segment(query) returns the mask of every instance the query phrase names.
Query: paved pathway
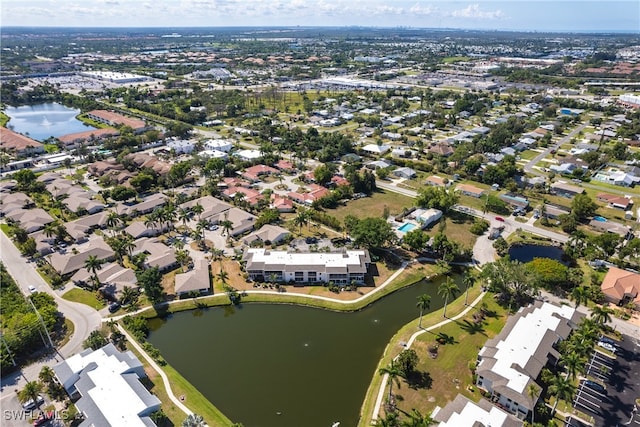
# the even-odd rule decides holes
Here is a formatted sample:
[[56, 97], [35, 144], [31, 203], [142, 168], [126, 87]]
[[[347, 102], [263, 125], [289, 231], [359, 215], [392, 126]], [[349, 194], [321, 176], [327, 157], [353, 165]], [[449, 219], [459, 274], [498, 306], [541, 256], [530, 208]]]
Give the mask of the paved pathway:
[[[424, 329], [415, 332], [410, 338], [404, 348], [410, 348], [418, 336], [426, 332], [431, 331], [463, 317], [482, 300], [486, 293], [487, 292], [482, 292], [478, 297], [459, 314], [452, 318], [448, 318], [436, 324]], [[372, 415], [372, 421], [376, 421], [378, 417], [384, 396], [386, 387], [388, 380], [388, 374], [384, 374], [380, 387]], [[397, 355], [394, 360], [398, 357]]]

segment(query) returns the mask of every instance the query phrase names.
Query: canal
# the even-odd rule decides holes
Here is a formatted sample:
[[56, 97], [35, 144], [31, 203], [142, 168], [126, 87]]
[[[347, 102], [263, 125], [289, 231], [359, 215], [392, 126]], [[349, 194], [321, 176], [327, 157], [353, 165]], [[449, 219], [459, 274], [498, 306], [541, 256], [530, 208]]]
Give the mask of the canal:
[[[393, 293], [360, 311], [345, 313], [292, 305], [247, 303], [239, 307], [218, 307], [174, 314], [167, 319], [152, 319], [149, 341], [160, 350], [166, 360], [234, 422], [241, 422], [247, 427], [328, 427], [337, 421], [344, 427], [357, 425], [360, 408], [376, 367], [389, 340], [402, 326], [418, 317], [417, 297], [425, 292], [432, 296], [431, 310], [441, 309], [443, 302], [436, 291], [443, 278], [430, 282], [424, 281]], [[453, 278], [461, 287], [461, 275]]]

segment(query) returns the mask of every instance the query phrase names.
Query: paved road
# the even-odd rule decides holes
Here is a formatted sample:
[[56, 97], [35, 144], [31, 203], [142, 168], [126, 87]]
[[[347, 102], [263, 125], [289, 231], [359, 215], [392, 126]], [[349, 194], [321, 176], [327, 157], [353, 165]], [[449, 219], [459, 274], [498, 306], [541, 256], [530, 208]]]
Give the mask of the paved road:
[[585, 128], [589, 124], [583, 123], [568, 134], [564, 137], [557, 143], [549, 146], [543, 151], [535, 157], [528, 162], [524, 167], [524, 171], [538, 176], [547, 177], [546, 173], [541, 172], [534, 168], [537, 163], [550, 154], [551, 150], [556, 149], [556, 150], [562, 145], [569, 142], [572, 138]]
[[69, 342], [59, 349], [59, 353], [64, 357], [70, 356], [82, 350], [82, 343], [90, 333], [101, 325], [101, 319], [98, 312], [86, 305], [67, 301], [61, 298], [44, 280], [35, 269], [34, 265], [29, 263], [20, 254], [18, 250], [4, 233], [0, 232], [0, 257], [9, 272], [25, 295], [29, 295], [28, 285], [33, 285], [40, 292], [46, 292], [54, 296], [58, 305], [58, 310], [74, 324], [74, 332]]

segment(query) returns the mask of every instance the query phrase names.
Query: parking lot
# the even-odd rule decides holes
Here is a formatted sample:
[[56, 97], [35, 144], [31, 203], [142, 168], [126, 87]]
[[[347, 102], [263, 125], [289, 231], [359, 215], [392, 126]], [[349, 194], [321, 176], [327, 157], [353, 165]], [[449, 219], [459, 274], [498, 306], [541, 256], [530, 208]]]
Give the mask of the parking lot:
[[589, 415], [593, 416], [595, 420], [595, 426], [609, 426], [614, 427], [626, 425], [632, 425], [640, 426], [640, 416], [635, 405], [635, 399], [640, 398], [640, 343], [632, 337], [625, 336], [624, 340], [616, 343], [616, 356], [613, 358], [596, 350], [592, 355], [587, 365], [587, 375], [594, 379], [596, 383], [602, 384], [606, 389], [601, 392], [595, 389], [597, 385], [588, 386], [587, 380], [581, 381], [575, 396], [574, 407]]

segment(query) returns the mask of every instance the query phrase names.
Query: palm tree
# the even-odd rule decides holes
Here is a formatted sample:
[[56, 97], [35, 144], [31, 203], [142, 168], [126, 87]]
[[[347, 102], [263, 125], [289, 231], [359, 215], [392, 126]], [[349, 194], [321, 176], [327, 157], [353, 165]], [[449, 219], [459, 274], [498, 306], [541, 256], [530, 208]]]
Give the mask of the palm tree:
[[200, 215], [204, 212], [204, 209], [202, 205], [200, 204], [195, 204], [191, 209], [191, 210], [194, 214], [198, 215], [199, 220], [201, 219]]
[[187, 250], [176, 250], [175, 253], [176, 260], [181, 266], [184, 272], [184, 266], [188, 264], [190, 258], [189, 253]]
[[225, 217], [225, 219], [219, 223], [223, 230], [223, 233], [227, 235], [227, 240], [230, 236], [230, 232], [233, 228], [233, 222], [229, 220]]
[[409, 414], [410, 419], [402, 423], [402, 427], [427, 427], [433, 424], [434, 420], [428, 415], [424, 415], [417, 409], [413, 408]]
[[57, 233], [57, 229], [58, 225], [56, 221], [53, 222], [46, 225], [45, 226], [43, 230], [44, 235], [48, 238], [50, 238], [56, 235]]
[[133, 252], [136, 248], [136, 245], [131, 237], [126, 237], [122, 244], [123, 248], [123, 249], [127, 255], [131, 258]]
[[187, 417], [182, 423], [182, 427], [204, 427], [207, 425], [202, 416], [201, 416], [197, 414], [191, 414], [187, 416]]
[[168, 204], [167, 204], [163, 210], [163, 218], [166, 224], [166, 227], [169, 232], [170, 233], [173, 228], [173, 226], [177, 216], [177, 213], [176, 206], [172, 203]]
[[587, 303], [588, 299], [588, 291], [586, 287], [582, 286], [577, 286], [572, 290], [571, 295], [571, 299], [575, 302], [575, 306], [576, 310], [580, 305], [583, 305]]
[[55, 374], [52, 368], [48, 366], [43, 366], [40, 371], [39, 376], [40, 381], [41, 381], [46, 384], [50, 384], [54, 381]]
[[119, 216], [116, 211], [110, 211], [108, 215], [106, 221], [106, 226], [112, 230], [112, 235], [115, 235], [115, 228], [120, 224], [121, 220]]
[[125, 285], [122, 290], [120, 296], [120, 301], [122, 305], [136, 305], [139, 295], [138, 291], [131, 287]]
[[527, 388], [527, 393], [530, 398], [531, 398], [532, 402], [532, 407], [531, 411], [532, 417], [532, 425], [535, 425], [534, 416], [536, 403], [538, 398], [540, 394], [540, 389], [535, 383], [531, 383]]
[[221, 267], [219, 272], [216, 276], [223, 284], [227, 284], [226, 283], [229, 278], [229, 276], [227, 272]]
[[475, 283], [476, 278], [475, 277], [469, 270], [463, 277], [463, 281], [462, 282], [465, 287], [465, 299], [464, 303], [466, 307], [468, 300], [468, 296], [469, 290]]
[[42, 384], [36, 381], [32, 381], [26, 383], [24, 388], [18, 392], [18, 399], [21, 403], [25, 403], [31, 400], [31, 401], [35, 402], [38, 408], [41, 404], [37, 401], [42, 390]]
[[309, 220], [309, 214], [307, 210], [300, 210], [294, 219], [294, 224], [299, 227], [299, 233], [301, 230], [302, 226], [307, 225]]
[[459, 291], [459, 289], [453, 280], [449, 277], [439, 286], [437, 293], [446, 300], [444, 302], [444, 306], [443, 317], [447, 318], [446, 317], [446, 310], [448, 302], [450, 298], [455, 298]]
[[611, 315], [613, 312], [613, 310], [607, 307], [603, 306], [595, 306], [592, 310], [591, 317], [598, 326], [602, 326], [607, 323], [611, 321]]
[[84, 267], [92, 274], [92, 278], [94, 282], [94, 285], [96, 289], [100, 286], [100, 282], [98, 277], [97, 272], [102, 269], [102, 260], [99, 260], [96, 255], [91, 255], [84, 261]]
[[392, 388], [394, 381], [399, 388], [400, 382], [398, 378], [401, 377], [401, 372], [399, 368], [394, 365], [393, 359], [388, 366], [379, 369], [379, 375], [383, 375], [387, 374], [390, 382], [388, 399], [391, 403], [392, 395]]
[[420, 310], [419, 328], [421, 329], [421, 323], [424, 310], [425, 311], [429, 309], [430, 308], [431, 296], [427, 294], [424, 294], [417, 297], [418, 303], [417, 301], [417, 306]]
[[178, 220], [182, 222], [183, 225], [186, 229], [187, 224], [191, 218], [191, 212], [189, 212], [189, 210], [182, 208], [178, 211], [177, 216]]
[[568, 352], [560, 358], [560, 363], [564, 366], [567, 372], [567, 377], [573, 379], [577, 377], [578, 373], [582, 372], [585, 363], [585, 359], [578, 353], [574, 352]]
[[556, 400], [554, 403], [551, 414], [553, 416], [555, 413], [559, 400], [571, 401], [576, 390], [576, 388], [568, 378], [564, 376], [560, 375], [556, 375], [548, 389], [550, 394], [556, 396]]

